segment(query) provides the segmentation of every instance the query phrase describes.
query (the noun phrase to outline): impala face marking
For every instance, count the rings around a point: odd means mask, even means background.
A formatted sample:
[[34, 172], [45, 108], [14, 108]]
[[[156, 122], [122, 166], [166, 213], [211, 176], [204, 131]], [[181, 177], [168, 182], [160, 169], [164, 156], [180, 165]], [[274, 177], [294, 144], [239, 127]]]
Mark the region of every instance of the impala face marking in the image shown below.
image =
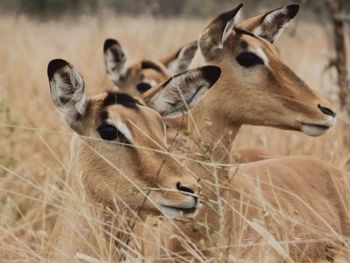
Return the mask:
[[[235, 72], [247, 77], [239, 82], [247, 89], [242, 91], [243, 94], [249, 89], [253, 88], [254, 94], [246, 95], [252, 102], [257, 101], [254, 106], [257, 115], [264, 118], [266, 125], [282, 128], [299, 130], [310, 136], [318, 136], [322, 134], [335, 124], [335, 115], [333, 105], [325, 99], [319, 96], [307, 86], [307, 84], [303, 81], [281, 61], [275, 48], [268, 41], [241, 32], [234, 41], [244, 41], [247, 45], [246, 49], [239, 48], [236, 52], [236, 61], [240, 64], [240, 68], [235, 67]], [[261, 102], [257, 99], [262, 96], [261, 92], [264, 92], [267, 100], [270, 101], [270, 105]], [[257, 119], [250, 117], [253, 124], [259, 124]], [[253, 106], [246, 111], [254, 112]], [[265, 107], [260, 109], [259, 102]], [[326, 110], [321, 111], [319, 105]], [[275, 120], [269, 124], [269, 119]], [[267, 113], [261, 114], [257, 110]], [[281, 124], [275, 123], [279, 119]], [[245, 65], [241, 66], [244, 60]], [[324, 114], [331, 112], [332, 114]], [[239, 62], [238, 58], [242, 59]], [[286, 124], [280, 125], [284, 122]]]
[[269, 61], [266, 55], [262, 49], [261, 48], [257, 48], [256, 51], [255, 51], [259, 58], [261, 58], [263, 61], [265, 66], [269, 66]]
[[[172, 218], [177, 218], [182, 216], [191, 217], [195, 215], [200, 205], [198, 198], [200, 187], [196, 180], [188, 174], [180, 163], [168, 155], [164, 131], [164, 124], [160, 114], [148, 107], [143, 105], [136, 99], [126, 94], [119, 92], [110, 92], [87, 98], [84, 91], [84, 81], [81, 75], [67, 62], [58, 58], [50, 62], [48, 68], [48, 74], [52, 98], [56, 106], [60, 111], [71, 128], [83, 138], [76, 137], [74, 145], [78, 153], [79, 166], [82, 183], [84, 187], [85, 194], [95, 202], [114, 206], [117, 199], [117, 206], [126, 203], [131, 209], [139, 209], [142, 205], [143, 211], [155, 213], [163, 213]], [[144, 203], [146, 189], [152, 189]], [[135, 193], [135, 185], [138, 189]]]
[[163, 73], [163, 71], [162, 67], [158, 64], [152, 61], [148, 60], [142, 60], [141, 63], [141, 69], [152, 69], [158, 72]]
[[103, 107], [106, 107], [111, 105], [118, 104], [125, 106], [125, 107], [133, 109], [138, 110], [138, 105], [141, 105], [139, 101], [136, 99], [132, 97], [127, 94], [119, 92], [108, 92], [103, 102]]

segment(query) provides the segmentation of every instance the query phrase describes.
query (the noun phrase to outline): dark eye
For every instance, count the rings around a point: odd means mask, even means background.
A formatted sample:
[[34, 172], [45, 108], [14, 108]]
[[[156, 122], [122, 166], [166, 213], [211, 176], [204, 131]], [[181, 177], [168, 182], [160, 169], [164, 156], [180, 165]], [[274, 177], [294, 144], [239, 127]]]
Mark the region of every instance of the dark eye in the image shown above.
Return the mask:
[[129, 143], [129, 142], [122, 132], [120, 132], [117, 128], [110, 124], [104, 123], [97, 129], [102, 139], [110, 141], [115, 140], [116, 140], [123, 143]]
[[141, 83], [138, 83], [136, 87], [139, 92], [142, 93], [146, 92], [147, 90], [151, 89], [152, 86], [148, 83], [144, 82], [139, 82]]
[[240, 54], [236, 57], [237, 62], [242, 66], [247, 68], [258, 64], [264, 64], [263, 60], [259, 57], [253, 53], [249, 52], [244, 52]]

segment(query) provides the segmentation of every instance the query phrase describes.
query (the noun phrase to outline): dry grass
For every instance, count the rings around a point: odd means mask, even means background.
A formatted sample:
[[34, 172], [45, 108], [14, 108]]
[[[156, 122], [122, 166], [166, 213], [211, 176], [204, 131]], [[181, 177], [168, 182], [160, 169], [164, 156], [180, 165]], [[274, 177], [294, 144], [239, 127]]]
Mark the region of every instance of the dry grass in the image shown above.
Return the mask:
[[[41, 258], [40, 253], [47, 239], [60, 205], [59, 196], [67, 170], [71, 132], [54, 107], [50, 97], [46, 72], [47, 63], [52, 59], [58, 57], [65, 58], [78, 68], [85, 77], [88, 91], [94, 94], [111, 86], [104, 72], [102, 60], [102, 43], [106, 37], [116, 37], [129, 51], [129, 56], [135, 59], [145, 57], [158, 58], [185, 42], [190, 41], [200, 33], [206, 22], [191, 20], [156, 20], [148, 17], [140, 18], [121, 17], [83, 18], [76, 20], [52, 21], [43, 23], [30, 20], [25, 17], [5, 17], [0, 18], [0, 136], [1, 140], [0, 161], [0, 254], [1, 262], [26, 262], [31, 260], [37, 263]], [[321, 138], [311, 138], [299, 133], [283, 131], [268, 128], [246, 127], [241, 130], [235, 145], [239, 147], [261, 145], [278, 149], [284, 154], [308, 154], [331, 162], [342, 168], [350, 159], [349, 145], [344, 144], [345, 135], [349, 130], [350, 126], [344, 115], [339, 114], [338, 126]], [[328, 31], [316, 24], [307, 24], [299, 23], [295, 34], [292, 38], [286, 34], [278, 44], [283, 58], [304, 80], [324, 95], [336, 100], [336, 83], [332, 71], [324, 74], [323, 70], [332, 54]]]

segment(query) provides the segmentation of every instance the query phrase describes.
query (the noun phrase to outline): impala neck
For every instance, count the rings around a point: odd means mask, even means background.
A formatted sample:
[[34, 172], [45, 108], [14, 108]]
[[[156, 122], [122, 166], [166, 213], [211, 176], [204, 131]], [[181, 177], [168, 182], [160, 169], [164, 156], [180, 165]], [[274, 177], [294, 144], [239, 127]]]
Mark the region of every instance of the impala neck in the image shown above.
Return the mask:
[[222, 71], [220, 78], [213, 88], [207, 91], [207, 93], [192, 110], [188, 120], [190, 133], [196, 140], [192, 141], [190, 146], [192, 150], [199, 150], [198, 141], [199, 141], [212, 147], [212, 156], [214, 161], [222, 163], [229, 163], [229, 154], [231, 150], [232, 144], [241, 126], [235, 119], [234, 113], [230, 113], [231, 117], [228, 119], [222, 111], [222, 106], [219, 101], [224, 101], [222, 89], [229, 83], [234, 86], [233, 80], [230, 77], [229, 72], [225, 72], [225, 64], [220, 60], [213, 62], [206, 62], [199, 49], [198, 49], [192, 62], [191, 68], [213, 64], [219, 66]]
[[210, 158], [210, 160], [222, 164], [226, 164], [230, 163], [230, 155], [232, 144], [238, 132], [241, 125], [233, 125], [224, 120], [218, 113], [219, 109], [214, 109], [211, 97], [206, 95], [191, 112], [188, 121], [188, 129], [191, 137], [190, 146], [192, 152], [202, 154], [205, 152], [206, 156]]

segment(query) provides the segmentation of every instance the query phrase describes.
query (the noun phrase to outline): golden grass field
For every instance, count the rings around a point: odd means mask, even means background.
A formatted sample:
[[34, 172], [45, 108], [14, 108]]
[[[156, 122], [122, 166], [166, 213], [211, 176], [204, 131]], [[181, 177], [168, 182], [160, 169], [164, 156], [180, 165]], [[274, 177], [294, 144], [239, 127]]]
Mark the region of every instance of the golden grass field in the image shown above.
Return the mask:
[[[104, 71], [102, 52], [102, 46], [105, 39], [111, 37], [118, 39], [127, 49], [130, 58], [160, 58], [184, 43], [192, 40], [199, 34], [206, 24], [206, 20], [174, 19], [158, 19], [147, 17], [114, 17], [110, 15], [98, 18], [84, 17], [75, 20], [69, 19], [40, 22], [23, 17], [1, 16], [0, 21], [0, 186], [0, 262], [37, 262], [42, 259], [40, 253], [46, 243], [58, 211], [60, 190], [67, 171], [69, 156], [69, 144], [72, 133], [55, 108], [51, 100], [46, 72], [47, 63], [54, 58], [65, 58], [77, 67], [84, 76], [89, 94], [95, 94], [112, 86]], [[283, 60], [311, 86], [325, 96], [337, 103], [337, 93], [336, 76], [333, 70], [322, 72], [333, 55], [330, 25], [325, 28], [318, 23], [298, 21], [283, 35], [278, 44]], [[346, 144], [345, 136], [349, 133], [350, 123], [346, 116], [338, 111], [338, 124], [323, 137], [312, 138], [297, 132], [291, 132], [259, 127], [246, 127], [242, 129], [235, 143], [237, 147], [260, 145], [273, 148], [285, 154], [305, 154], [314, 156], [330, 162], [343, 169], [350, 160], [350, 144]]]

